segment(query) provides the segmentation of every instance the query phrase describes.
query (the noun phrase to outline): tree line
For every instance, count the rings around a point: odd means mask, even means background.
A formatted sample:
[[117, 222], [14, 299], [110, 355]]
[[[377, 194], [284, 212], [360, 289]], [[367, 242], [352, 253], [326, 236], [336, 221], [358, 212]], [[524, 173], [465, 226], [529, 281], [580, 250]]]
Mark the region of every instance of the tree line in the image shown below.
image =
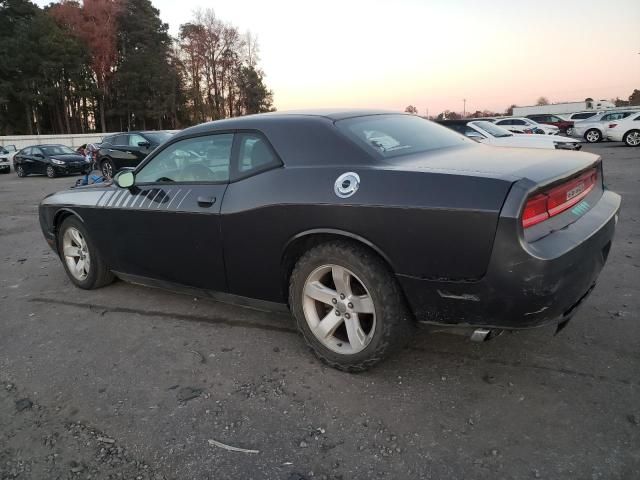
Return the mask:
[[199, 122], [273, 110], [272, 93], [265, 84], [263, 71], [259, 68], [258, 43], [253, 36], [218, 18], [212, 10], [197, 11], [190, 22], [180, 26], [178, 38], [172, 38], [150, 0], [85, 0], [81, 3], [67, 0], [41, 8], [27, 0], [0, 0], [0, 135], [20, 134], [81, 133], [151, 129], [179, 129]]

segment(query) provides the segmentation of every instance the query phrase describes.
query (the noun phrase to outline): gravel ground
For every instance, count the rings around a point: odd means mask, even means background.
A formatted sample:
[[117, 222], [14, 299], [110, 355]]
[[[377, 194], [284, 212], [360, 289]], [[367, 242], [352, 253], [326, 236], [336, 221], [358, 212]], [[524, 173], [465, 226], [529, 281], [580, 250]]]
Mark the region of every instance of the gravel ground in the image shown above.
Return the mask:
[[[72, 185], [74, 178], [0, 176], [0, 233], [3, 261], [0, 265], [0, 479], [128, 478], [147, 479], [369, 479], [373, 478], [494, 479], [640, 479], [640, 295], [640, 151], [612, 143], [587, 147], [603, 156], [607, 184], [625, 197], [615, 242], [598, 286], [571, 324], [556, 338], [550, 328], [502, 336], [484, 344], [473, 344], [461, 336], [419, 334], [406, 350], [368, 373], [348, 375], [322, 366], [305, 348], [289, 317], [118, 282], [104, 289], [88, 292], [75, 289], [67, 279], [59, 261], [44, 242], [37, 220], [37, 202], [46, 194]], [[227, 451], [214, 441], [254, 452]]]

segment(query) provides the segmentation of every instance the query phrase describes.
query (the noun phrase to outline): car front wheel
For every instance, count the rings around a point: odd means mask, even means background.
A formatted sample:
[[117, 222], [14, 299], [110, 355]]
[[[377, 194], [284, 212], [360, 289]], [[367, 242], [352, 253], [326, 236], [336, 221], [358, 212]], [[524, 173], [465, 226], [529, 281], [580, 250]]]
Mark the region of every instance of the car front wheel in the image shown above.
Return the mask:
[[52, 165], [48, 165], [46, 168], [46, 173], [47, 177], [51, 178], [55, 178], [56, 176], [56, 172]]
[[106, 285], [112, 282], [114, 278], [91, 239], [83, 223], [75, 217], [71, 216], [64, 220], [58, 231], [58, 246], [60, 256], [69, 279], [77, 286], [84, 289], [95, 289]]
[[15, 170], [18, 177], [22, 178], [27, 176], [27, 174], [23, 166], [19, 165], [15, 167]]
[[600, 131], [596, 129], [591, 129], [586, 132], [584, 137], [587, 142], [592, 143], [596, 143], [601, 141], [602, 137], [602, 135]]
[[355, 372], [367, 370], [410, 339], [414, 323], [397, 281], [381, 259], [363, 247], [347, 242], [337, 241], [319, 245], [306, 252], [297, 262], [290, 279], [289, 302], [299, 329], [310, 347], [322, 361], [333, 367], [344, 371]]
[[112, 178], [114, 173], [115, 169], [112, 162], [109, 159], [105, 160], [101, 163], [101, 167], [102, 175], [107, 178]]
[[640, 146], [640, 130], [631, 130], [625, 134], [623, 140], [627, 146], [633, 147], [637, 147]]

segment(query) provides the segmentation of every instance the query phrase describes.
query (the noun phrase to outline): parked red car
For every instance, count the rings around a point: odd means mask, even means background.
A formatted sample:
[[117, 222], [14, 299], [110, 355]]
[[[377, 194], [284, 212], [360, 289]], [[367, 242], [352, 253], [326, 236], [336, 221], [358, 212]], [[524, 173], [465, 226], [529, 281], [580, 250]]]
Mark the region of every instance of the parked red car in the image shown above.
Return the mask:
[[555, 115], [549, 114], [530, 114], [532, 115], [527, 115], [527, 117], [539, 123], [553, 125], [558, 127], [561, 133], [567, 133], [567, 129], [573, 128], [575, 122], [567, 120], [561, 118]]

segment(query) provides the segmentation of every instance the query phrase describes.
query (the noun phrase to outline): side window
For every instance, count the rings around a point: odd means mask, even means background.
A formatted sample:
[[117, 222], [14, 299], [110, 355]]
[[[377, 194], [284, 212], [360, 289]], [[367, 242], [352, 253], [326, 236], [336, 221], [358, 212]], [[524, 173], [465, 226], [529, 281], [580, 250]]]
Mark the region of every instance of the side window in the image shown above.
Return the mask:
[[233, 134], [217, 134], [185, 139], [169, 145], [152, 158], [136, 175], [136, 183], [189, 182], [228, 182], [231, 152], [233, 140]]
[[136, 134], [131, 134], [127, 136], [129, 141], [128, 143], [130, 145], [128, 146], [139, 147], [139, 143], [144, 142], [146, 142], [145, 138], [140, 135]]
[[35, 148], [35, 146], [32, 150], [31, 155], [40, 155], [44, 156], [43, 151], [39, 148]]
[[32, 149], [33, 148], [29, 147], [24, 149], [20, 152], [20, 155], [27, 155], [27, 156], [32, 154]]
[[112, 137], [112, 145], [117, 146], [128, 146], [128, 138], [127, 140], [128, 135], [119, 135]]
[[603, 121], [608, 121], [613, 119], [614, 115], [612, 114], [606, 114], [608, 115], [604, 115], [601, 119]]
[[253, 133], [239, 133], [238, 136], [238, 159], [237, 170], [238, 176], [245, 176], [250, 173], [264, 170], [281, 164], [277, 156], [269, 144], [263, 136]]
[[514, 120], [507, 119], [509, 120], [503, 120], [499, 122], [496, 123], [499, 125], [511, 125], [513, 121]]
[[464, 132], [463, 132], [465, 136], [472, 138], [485, 138], [487, 137], [469, 126], [465, 126]]
[[522, 120], [513, 120], [512, 123], [514, 125], [525, 125], [526, 123]]

